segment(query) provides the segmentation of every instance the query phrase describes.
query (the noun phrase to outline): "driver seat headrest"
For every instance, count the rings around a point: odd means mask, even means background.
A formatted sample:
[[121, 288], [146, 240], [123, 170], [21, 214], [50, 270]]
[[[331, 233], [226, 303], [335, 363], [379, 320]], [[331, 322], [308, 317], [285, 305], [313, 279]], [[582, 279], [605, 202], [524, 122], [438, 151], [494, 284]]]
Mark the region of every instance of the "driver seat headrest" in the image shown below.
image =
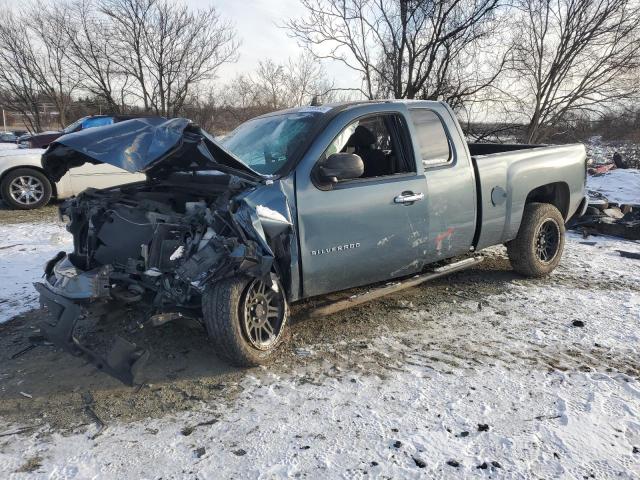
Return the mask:
[[372, 131], [367, 128], [360, 125], [356, 127], [356, 128], [353, 134], [349, 138], [346, 145], [348, 147], [368, 147], [373, 144], [377, 142], [377, 137]]

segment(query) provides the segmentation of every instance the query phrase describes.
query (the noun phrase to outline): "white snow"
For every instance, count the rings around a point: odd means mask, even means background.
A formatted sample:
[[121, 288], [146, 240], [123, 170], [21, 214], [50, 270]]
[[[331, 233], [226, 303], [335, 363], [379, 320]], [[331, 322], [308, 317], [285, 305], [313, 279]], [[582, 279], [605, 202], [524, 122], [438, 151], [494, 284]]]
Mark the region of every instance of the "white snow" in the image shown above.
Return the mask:
[[[451, 304], [434, 310], [400, 309], [398, 316], [416, 327], [401, 330], [382, 322], [372, 336], [353, 339], [353, 344], [367, 341], [367, 349], [354, 348], [342, 341], [311, 344], [303, 369], [252, 369], [240, 381], [241, 393], [226, 404], [203, 404], [195, 411], [125, 425], [114, 420], [102, 434], [93, 440], [94, 429], [65, 436], [42, 428], [0, 448], [0, 478], [19, 469], [27, 457], [40, 457], [42, 464], [33, 478], [292, 478], [358, 478], [364, 476], [400, 478], [438, 477], [451, 478], [496, 476], [510, 478], [638, 478], [640, 455], [632, 453], [633, 446], [640, 446], [640, 385], [636, 377], [625, 374], [627, 366], [637, 366], [640, 358], [640, 271], [637, 260], [620, 257], [616, 249], [640, 251], [639, 244], [602, 237], [590, 238], [596, 245], [584, 245], [581, 236], [570, 234], [561, 267], [547, 280], [514, 279], [505, 283], [501, 293], [486, 296], [482, 309], [453, 291]], [[209, 420], [218, 415], [218, 423], [196, 429], [189, 437], [181, 434], [182, 427]], [[488, 255], [504, 255], [503, 247], [490, 248]], [[571, 326], [574, 319], [586, 322], [584, 329]], [[199, 446], [207, 449], [201, 459], [194, 453]], [[12, 431], [17, 425], [1, 425], [0, 431]], [[479, 431], [478, 424], [487, 424], [489, 431]], [[427, 465], [419, 469], [416, 460]]]
[[614, 169], [606, 174], [588, 177], [587, 188], [601, 193], [607, 197], [609, 201], [624, 204], [640, 204], [640, 170], [634, 169]]
[[72, 249], [72, 241], [71, 236], [61, 224], [24, 224], [0, 224], [0, 323], [4, 322], [16, 315], [37, 306], [38, 302], [38, 295], [33, 287], [33, 283], [42, 277], [44, 264], [51, 258], [60, 251], [66, 251]]
[[[570, 233], [561, 265], [547, 280], [516, 278], [502, 281], [494, 293], [483, 297], [482, 306], [465, 298], [465, 291], [451, 292], [451, 303], [397, 310], [396, 322], [383, 321], [357, 339], [319, 339], [304, 350], [304, 366], [251, 369], [240, 380], [241, 394], [221, 404], [202, 403], [196, 410], [128, 424], [111, 419], [106, 430], [94, 439], [94, 427], [65, 436], [43, 427], [0, 443], [0, 478], [23, 478], [15, 473], [28, 458], [39, 457], [42, 464], [30, 478], [305, 478], [422, 478], [639, 478], [640, 455], [632, 450], [640, 447], [640, 262], [620, 256], [617, 250], [640, 252], [640, 243], [593, 236], [587, 240]], [[69, 237], [60, 225], [0, 225], [0, 321], [36, 305], [36, 295], [30, 284], [41, 275], [43, 263], [58, 251], [70, 249]], [[639, 203], [638, 172], [618, 170], [602, 177], [591, 178], [589, 188], [598, 189], [614, 201]], [[190, 436], [181, 435], [181, 428], [211, 419], [215, 415], [219, 422], [197, 428]], [[0, 418], [0, 434], [20, 428]], [[504, 247], [493, 247], [485, 253], [490, 256], [504, 256]], [[207, 449], [201, 457], [194, 453], [199, 446]], [[478, 431], [479, 423], [488, 425], [489, 431]], [[573, 321], [584, 321], [583, 328], [573, 326]]]

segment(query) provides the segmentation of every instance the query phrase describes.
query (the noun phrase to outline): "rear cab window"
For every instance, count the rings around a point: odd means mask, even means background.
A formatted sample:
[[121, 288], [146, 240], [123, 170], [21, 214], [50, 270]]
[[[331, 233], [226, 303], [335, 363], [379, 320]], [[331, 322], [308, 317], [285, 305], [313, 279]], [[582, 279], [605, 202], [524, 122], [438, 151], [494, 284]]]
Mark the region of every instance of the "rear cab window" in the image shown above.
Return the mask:
[[434, 111], [424, 108], [409, 109], [416, 134], [416, 139], [419, 146], [419, 156], [425, 169], [449, 165], [453, 163], [453, 158], [450, 140], [442, 120]]

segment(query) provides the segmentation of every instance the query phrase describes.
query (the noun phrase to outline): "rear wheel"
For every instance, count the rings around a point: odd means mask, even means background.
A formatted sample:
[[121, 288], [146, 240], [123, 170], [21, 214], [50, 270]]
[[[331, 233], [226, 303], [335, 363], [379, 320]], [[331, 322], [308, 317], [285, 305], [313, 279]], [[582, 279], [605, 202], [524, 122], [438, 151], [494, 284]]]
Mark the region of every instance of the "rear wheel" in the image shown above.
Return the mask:
[[267, 363], [282, 342], [288, 316], [288, 308], [285, 295], [279, 283], [272, 285], [259, 280], [246, 277], [233, 277], [214, 283], [208, 287], [203, 297], [203, 315], [208, 334], [212, 341], [220, 358], [235, 366], [246, 367]]
[[526, 204], [521, 224], [517, 237], [506, 244], [509, 258], [514, 270], [523, 275], [531, 277], [541, 277], [548, 274], [556, 268], [561, 259], [565, 241], [565, 233], [564, 220], [558, 209], [551, 204], [539, 203]]
[[51, 198], [52, 190], [52, 186], [48, 178], [42, 173], [34, 169], [28, 168], [18, 168], [7, 173], [0, 184], [0, 191], [3, 201], [13, 208], [25, 210], [38, 208], [47, 204]]

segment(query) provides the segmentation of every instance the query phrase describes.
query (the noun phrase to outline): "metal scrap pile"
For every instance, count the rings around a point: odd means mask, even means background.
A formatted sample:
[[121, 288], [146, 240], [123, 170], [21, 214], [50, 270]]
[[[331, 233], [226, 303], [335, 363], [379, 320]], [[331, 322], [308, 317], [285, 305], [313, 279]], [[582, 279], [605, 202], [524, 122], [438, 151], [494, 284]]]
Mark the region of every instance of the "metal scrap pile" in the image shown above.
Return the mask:
[[600, 136], [592, 137], [586, 142], [587, 154], [589, 161], [589, 167], [598, 173], [603, 173], [607, 171], [606, 166], [610, 168], [614, 167], [613, 156], [618, 151], [626, 168], [640, 168], [640, 144], [621, 141], [604, 141]]
[[572, 229], [577, 229], [586, 235], [595, 234], [611, 235], [631, 240], [640, 240], [640, 204], [620, 204], [611, 202], [601, 193], [589, 190], [588, 192], [590, 200], [587, 210], [584, 216], [571, 222], [568, 227]]

